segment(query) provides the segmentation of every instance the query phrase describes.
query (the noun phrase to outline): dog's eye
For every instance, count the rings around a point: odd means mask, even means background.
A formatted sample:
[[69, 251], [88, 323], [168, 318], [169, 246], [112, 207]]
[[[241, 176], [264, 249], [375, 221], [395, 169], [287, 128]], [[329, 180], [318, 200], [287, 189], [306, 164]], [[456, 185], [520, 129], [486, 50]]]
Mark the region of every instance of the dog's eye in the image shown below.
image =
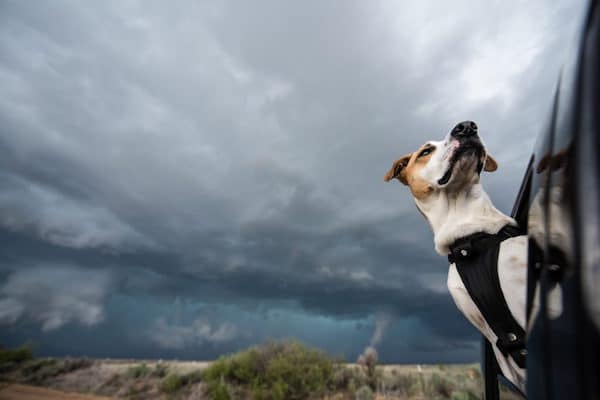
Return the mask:
[[427, 155], [431, 153], [434, 150], [430, 147], [423, 150], [419, 153], [418, 157], [422, 157]]

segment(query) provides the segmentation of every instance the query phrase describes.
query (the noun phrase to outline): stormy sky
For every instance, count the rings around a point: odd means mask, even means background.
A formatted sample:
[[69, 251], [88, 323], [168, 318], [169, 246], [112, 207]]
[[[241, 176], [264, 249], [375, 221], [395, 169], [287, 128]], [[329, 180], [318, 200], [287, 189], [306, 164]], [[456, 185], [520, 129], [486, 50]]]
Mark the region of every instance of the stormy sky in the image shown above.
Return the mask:
[[535, 139], [543, 127], [564, 54], [583, 10], [583, 1], [275, 1], [0, 1], [0, 344], [8, 347], [32, 341], [41, 355], [208, 359], [272, 338], [296, 338], [352, 361], [371, 340], [377, 341], [381, 359], [387, 362], [461, 362], [478, 360], [479, 336], [455, 308], [445, 286], [448, 263], [434, 252], [431, 232], [402, 184], [382, 182], [391, 162], [430, 139], [441, 139], [459, 120], [475, 120], [491, 154], [499, 161], [499, 171], [483, 176], [484, 185], [499, 210], [509, 213]]

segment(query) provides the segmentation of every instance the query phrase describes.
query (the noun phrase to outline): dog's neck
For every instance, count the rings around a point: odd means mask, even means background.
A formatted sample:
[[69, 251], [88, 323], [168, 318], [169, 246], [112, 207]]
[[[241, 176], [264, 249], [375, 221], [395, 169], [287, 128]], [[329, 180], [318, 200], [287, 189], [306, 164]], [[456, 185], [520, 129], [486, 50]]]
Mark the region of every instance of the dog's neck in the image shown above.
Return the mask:
[[417, 200], [417, 206], [427, 219], [431, 225], [434, 235], [435, 250], [444, 256], [449, 253], [449, 247], [458, 239], [477, 232], [497, 233], [502, 227], [508, 224], [516, 225], [515, 221], [495, 208], [488, 196], [483, 189], [480, 183], [476, 183], [468, 189], [449, 194], [444, 191], [440, 191], [431, 195], [424, 201]]

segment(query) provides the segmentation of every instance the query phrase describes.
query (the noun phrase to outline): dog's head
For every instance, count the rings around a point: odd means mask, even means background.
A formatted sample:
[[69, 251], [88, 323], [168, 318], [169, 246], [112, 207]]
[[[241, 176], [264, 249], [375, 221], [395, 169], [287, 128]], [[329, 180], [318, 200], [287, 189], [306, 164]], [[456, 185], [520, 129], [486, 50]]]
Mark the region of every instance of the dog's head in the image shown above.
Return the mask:
[[497, 163], [487, 152], [485, 147], [478, 135], [477, 125], [471, 121], [465, 121], [458, 124], [440, 141], [430, 141], [421, 146], [417, 151], [406, 155], [394, 162], [392, 167], [385, 176], [385, 181], [389, 181], [395, 178], [404, 184], [409, 186], [414, 197], [419, 201], [425, 201], [430, 195], [443, 191], [450, 194], [466, 190], [471, 186], [479, 182], [480, 174], [482, 170], [490, 172], [497, 170]]

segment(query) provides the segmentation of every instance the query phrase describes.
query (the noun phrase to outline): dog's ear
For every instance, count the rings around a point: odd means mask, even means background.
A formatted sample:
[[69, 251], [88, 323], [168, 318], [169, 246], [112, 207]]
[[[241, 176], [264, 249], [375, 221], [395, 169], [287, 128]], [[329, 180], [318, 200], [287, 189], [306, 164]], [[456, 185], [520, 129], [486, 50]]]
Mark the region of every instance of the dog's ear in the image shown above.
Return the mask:
[[406, 155], [399, 159], [394, 162], [392, 168], [385, 174], [384, 180], [387, 182], [395, 178], [404, 184], [408, 185], [404, 171], [405, 167], [407, 166], [413, 153]]
[[564, 166], [566, 161], [567, 154], [564, 150], [556, 154], [547, 154], [543, 156], [538, 165], [535, 172], [539, 173], [543, 172], [549, 168], [551, 172], [559, 169]]
[[485, 171], [489, 172], [493, 172], [497, 170], [498, 166], [497, 162], [496, 161], [491, 155], [487, 154], [486, 157], [484, 168]]

